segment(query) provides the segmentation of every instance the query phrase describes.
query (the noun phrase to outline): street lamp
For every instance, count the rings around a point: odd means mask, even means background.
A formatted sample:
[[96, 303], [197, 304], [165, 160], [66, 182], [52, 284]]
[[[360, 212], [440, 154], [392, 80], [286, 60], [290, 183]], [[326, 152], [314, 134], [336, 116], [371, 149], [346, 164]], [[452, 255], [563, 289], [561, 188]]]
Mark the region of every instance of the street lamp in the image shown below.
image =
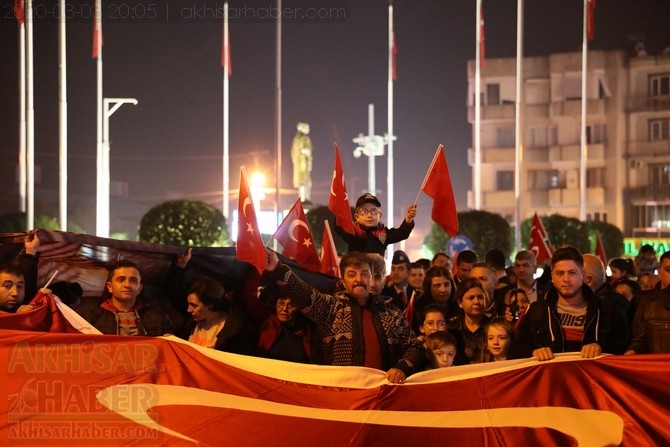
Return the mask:
[[368, 135], [359, 134], [358, 137], [352, 140], [359, 146], [353, 152], [354, 157], [358, 158], [362, 155], [368, 156], [368, 191], [376, 196], [376, 177], [374, 156], [384, 156], [384, 146], [388, 144], [389, 140], [388, 135], [383, 136], [374, 135], [374, 104], [368, 104]]
[[124, 104], [128, 103], [136, 106], [139, 102], [134, 98], [103, 98], [103, 149], [97, 161], [97, 187], [96, 226], [96, 235], [102, 237], [108, 238], [110, 231], [110, 165], [109, 154], [110, 150], [109, 135], [109, 117]]

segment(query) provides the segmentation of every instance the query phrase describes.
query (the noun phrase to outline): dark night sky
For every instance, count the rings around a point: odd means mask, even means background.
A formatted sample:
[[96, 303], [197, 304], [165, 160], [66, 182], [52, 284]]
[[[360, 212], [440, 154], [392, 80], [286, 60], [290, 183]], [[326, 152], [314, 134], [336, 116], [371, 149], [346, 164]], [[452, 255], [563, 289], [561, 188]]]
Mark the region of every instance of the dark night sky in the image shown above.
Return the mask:
[[[222, 116], [221, 22], [210, 19], [178, 19], [183, 8], [223, 6], [223, 1], [156, 2], [160, 20], [111, 20], [104, 24], [104, 96], [138, 98], [139, 106], [124, 105], [111, 119], [112, 180], [129, 182], [131, 199], [144, 211], [163, 200], [167, 192], [221, 204], [214, 193], [221, 190]], [[339, 142], [349, 194], [356, 198], [367, 186], [367, 158], [354, 159], [352, 138], [367, 131], [367, 104], [375, 104], [377, 135], [386, 132], [387, 82], [387, 0], [284, 1], [284, 7], [346, 7], [345, 20], [288, 22], [283, 24], [283, 187], [291, 185], [290, 145], [298, 120], [309, 121], [314, 149], [313, 202], [326, 205], [333, 164], [332, 142]], [[467, 60], [475, 57], [475, 0], [395, 0], [398, 79], [395, 85], [395, 194], [397, 211], [392, 223], [398, 224], [407, 206], [413, 202], [438, 143], [445, 146], [459, 209], [464, 210], [471, 177], [466, 157], [471, 143], [470, 125], [466, 122]], [[239, 165], [254, 166], [252, 151], [262, 153], [258, 160], [271, 173], [275, 153], [274, 132], [275, 22], [245, 20], [231, 20], [232, 65], [231, 92], [231, 188], [238, 187]], [[95, 89], [96, 63], [91, 57], [92, 22], [78, 17], [68, 23], [69, 192], [92, 197], [95, 192]], [[632, 51], [631, 34], [645, 40], [649, 54], [658, 54], [670, 41], [670, 0], [597, 0], [595, 40], [590, 43], [590, 49]], [[35, 24], [36, 163], [55, 175], [44, 174], [45, 187], [57, 189], [58, 117], [57, 29], [54, 19], [41, 19]], [[581, 0], [525, 0], [525, 54], [529, 57], [581, 50]], [[0, 25], [0, 104], [4, 113], [0, 125], [0, 152], [6, 160], [16, 159], [18, 144], [17, 25], [10, 16], [12, 0], [3, 0]], [[516, 56], [516, 0], [484, 0], [487, 58]], [[418, 248], [430, 222], [430, 199], [424, 196], [419, 199], [418, 233], [407, 248]], [[378, 194], [386, 210], [386, 158], [377, 161]], [[73, 211], [87, 231], [94, 232], [94, 209]], [[271, 1], [230, 1], [231, 7], [266, 8]], [[150, 2], [103, 0], [103, 7], [113, 8]], [[57, 214], [57, 203], [43, 204], [37, 196], [38, 212]], [[0, 176], [13, 176], [14, 162], [1, 165]], [[36, 0], [47, 11], [56, 1]], [[286, 197], [283, 206], [288, 208], [296, 197]], [[77, 8], [94, 4], [90, 1], [77, 3]], [[112, 222], [112, 231], [124, 231]]]

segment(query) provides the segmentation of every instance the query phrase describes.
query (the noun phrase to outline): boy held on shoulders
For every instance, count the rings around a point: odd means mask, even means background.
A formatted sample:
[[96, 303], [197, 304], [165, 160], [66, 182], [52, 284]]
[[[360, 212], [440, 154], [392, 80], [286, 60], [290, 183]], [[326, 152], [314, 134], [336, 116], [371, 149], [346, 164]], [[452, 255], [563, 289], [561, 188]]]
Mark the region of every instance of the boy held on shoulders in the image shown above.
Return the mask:
[[355, 221], [354, 225], [355, 235], [348, 233], [339, 226], [335, 226], [336, 231], [348, 245], [348, 252], [356, 251], [367, 253], [377, 253], [383, 256], [388, 245], [399, 242], [408, 238], [414, 226], [414, 218], [416, 214], [416, 204], [411, 205], [408, 209], [404, 220], [398, 228], [388, 228], [381, 222], [382, 214], [380, 201], [373, 195], [368, 193], [358, 198], [354, 215]]

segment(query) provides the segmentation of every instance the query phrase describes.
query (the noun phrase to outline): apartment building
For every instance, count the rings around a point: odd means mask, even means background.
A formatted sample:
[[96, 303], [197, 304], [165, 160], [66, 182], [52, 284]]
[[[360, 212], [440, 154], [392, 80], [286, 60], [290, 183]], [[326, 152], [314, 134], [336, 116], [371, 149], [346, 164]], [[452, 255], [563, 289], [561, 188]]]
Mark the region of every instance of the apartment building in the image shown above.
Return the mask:
[[[580, 212], [582, 54], [577, 52], [524, 58], [521, 107], [522, 134], [518, 142], [515, 134], [516, 58], [487, 60], [481, 78], [481, 175], [473, 180], [473, 186], [468, 195], [468, 206], [474, 207], [474, 192], [479, 181], [481, 209], [499, 213], [512, 222], [515, 210], [515, 153], [520, 150], [520, 219], [531, 217], [536, 210], [540, 215], [557, 213], [579, 219]], [[630, 57], [619, 51], [589, 51], [588, 56], [586, 90], [586, 137], [587, 141], [586, 184], [586, 205], [587, 219], [605, 221], [619, 226], [626, 236], [662, 237], [670, 234], [670, 55]], [[474, 129], [474, 60], [468, 63], [468, 118]], [[474, 168], [475, 157], [473, 147], [469, 152], [469, 163]]]

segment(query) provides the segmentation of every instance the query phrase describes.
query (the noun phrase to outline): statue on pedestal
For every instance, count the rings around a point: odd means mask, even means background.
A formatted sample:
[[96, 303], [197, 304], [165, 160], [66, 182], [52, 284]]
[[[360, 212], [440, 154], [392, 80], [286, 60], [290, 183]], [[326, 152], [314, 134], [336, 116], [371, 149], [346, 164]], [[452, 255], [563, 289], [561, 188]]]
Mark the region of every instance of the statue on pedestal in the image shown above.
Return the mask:
[[298, 188], [300, 198], [301, 202], [309, 201], [311, 192], [312, 183], [311, 179], [312, 163], [312, 142], [309, 136], [310, 128], [308, 123], [300, 121], [297, 125], [297, 132], [292, 143], [291, 154], [293, 166], [293, 186]]

